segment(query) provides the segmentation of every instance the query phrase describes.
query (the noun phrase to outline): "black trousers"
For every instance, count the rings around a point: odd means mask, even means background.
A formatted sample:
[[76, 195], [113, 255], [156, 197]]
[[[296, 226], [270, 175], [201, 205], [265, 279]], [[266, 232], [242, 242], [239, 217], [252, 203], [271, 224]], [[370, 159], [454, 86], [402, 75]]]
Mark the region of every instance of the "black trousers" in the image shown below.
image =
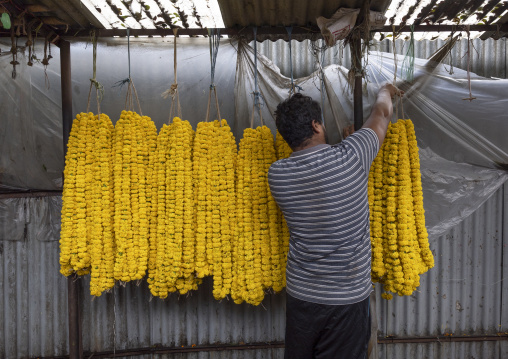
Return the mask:
[[371, 335], [369, 305], [369, 298], [355, 304], [338, 306], [317, 304], [300, 300], [286, 294], [286, 314], [285, 359], [367, 359], [367, 353], [368, 343]]

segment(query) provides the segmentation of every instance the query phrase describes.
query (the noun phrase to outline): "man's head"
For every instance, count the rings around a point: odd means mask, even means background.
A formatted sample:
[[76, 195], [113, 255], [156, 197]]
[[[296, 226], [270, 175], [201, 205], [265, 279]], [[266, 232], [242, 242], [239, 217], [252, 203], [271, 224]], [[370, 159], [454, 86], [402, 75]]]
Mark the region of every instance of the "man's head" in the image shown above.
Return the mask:
[[293, 150], [300, 149], [311, 144], [326, 143], [326, 134], [321, 119], [321, 112], [319, 104], [311, 98], [297, 93], [279, 104], [275, 113], [276, 117], [276, 125], [277, 129], [284, 139]]

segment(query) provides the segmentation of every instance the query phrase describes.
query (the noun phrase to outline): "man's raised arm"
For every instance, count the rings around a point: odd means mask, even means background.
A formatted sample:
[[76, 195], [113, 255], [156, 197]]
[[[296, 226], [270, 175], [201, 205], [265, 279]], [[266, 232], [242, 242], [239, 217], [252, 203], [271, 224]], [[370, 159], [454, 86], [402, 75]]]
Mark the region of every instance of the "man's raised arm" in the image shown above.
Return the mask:
[[371, 114], [363, 126], [365, 128], [370, 128], [375, 131], [379, 139], [380, 144], [383, 143], [393, 112], [393, 105], [392, 101], [395, 95], [402, 96], [404, 92], [399, 90], [393, 85], [389, 83], [385, 83], [379, 90], [376, 101], [372, 108]]

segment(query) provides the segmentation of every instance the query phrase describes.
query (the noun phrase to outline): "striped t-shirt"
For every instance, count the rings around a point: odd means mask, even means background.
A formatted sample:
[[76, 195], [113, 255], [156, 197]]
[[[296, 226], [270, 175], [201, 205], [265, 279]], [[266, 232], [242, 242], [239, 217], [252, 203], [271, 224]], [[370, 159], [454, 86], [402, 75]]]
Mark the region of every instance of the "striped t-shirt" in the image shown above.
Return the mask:
[[288, 158], [277, 161], [270, 166], [268, 177], [271, 193], [284, 214], [290, 233], [290, 242], [286, 272], [288, 294], [298, 299], [315, 303], [331, 305], [345, 305], [359, 302], [367, 298], [372, 291], [371, 272], [371, 251], [367, 186], [369, 169], [380, 147], [378, 137], [372, 129], [364, 128], [351, 135], [339, 144], [332, 146], [324, 144], [295, 152]]

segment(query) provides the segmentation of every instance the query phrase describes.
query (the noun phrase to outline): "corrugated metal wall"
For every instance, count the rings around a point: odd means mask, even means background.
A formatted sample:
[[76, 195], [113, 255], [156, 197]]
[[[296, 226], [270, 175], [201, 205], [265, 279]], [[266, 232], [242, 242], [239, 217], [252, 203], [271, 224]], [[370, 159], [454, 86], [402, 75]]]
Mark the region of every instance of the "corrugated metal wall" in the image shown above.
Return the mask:
[[[436, 267], [422, 277], [419, 293], [407, 298], [396, 298], [388, 303], [377, 294], [377, 306], [380, 336], [412, 337], [451, 334], [455, 336], [508, 332], [508, 267], [505, 263], [508, 244], [508, 214], [504, 206], [508, 201], [508, 185], [505, 184], [476, 212], [446, 234], [430, 242], [436, 257]], [[97, 352], [163, 346], [186, 346], [225, 343], [277, 342], [284, 339], [284, 295], [271, 295], [257, 308], [246, 305], [236, 305], [226, 299], [219, 303], [212, 298], [210, 281], [205, 281], [197, 293], [181, 298], [175, 296], [163, 301], [151, 298], [144, 281], [138, 286], [130, 284], [94, 300], [89, 295], [86, 282], [83, 287], [81, 312], [84, 350]], [[58, 254], [58, 208], [61, 201], [55, 197], [32, 199], [13, 199], [0, 201], [0, 358], [27, 358], [65, 355], [68, 351], [67, 282], [59, 273]], [[380, 346], [381, 358], [508, 358], [508, 341], [490, 342], [387, 344]], [[506, 42], [489, 40], [476, 46], [481, 55], [474, 71], [506, 79]], [[163, 355], [167, 358], [283, 358], [283, 349], [252, 350]], [[313, 72], [313, 62], [307, 42], [301, 42], [301, 48], [294, 53], [296, 78]], [[266, 42], [261, 46], [264, 53], [279, 65], [288, 58], [287, 42]], [[418, 42], [417, 56], [426, 57], [439, 47], [439, 43]], [[328, 61], [338, 62], [339, 54], [330, 52]], [[457, 49], [457, 56], [451, 55], [458, 62], [461, 52]], [[289, 69], [282, 66], [283, 74]], [[345, 51], [344, 64], [348, 59]]]
[[[507, 39], [497, 40], [489, 39], [484, 41], [477, 39], [473, 41], [473, 55], [471, 63], [471, 71], [481, 76], [488, 77], [507, 78], [508, 72], [508, 65], [507, 60], [508, 56]], [[316, 70], [311, 40], [305, 40], [301, 42], [292, 41], [292, 55], [293, 73], [295, 78], [307, 76]], [[273, 42], [266, 41], [258, 45], [259, 52], [269, 58], [281, 69], [281, 73], [290, 77], [289, 48], [288, 43], [282, 40]], [[456, 67], [467, 70], [467, 57], [464, 56], [467, 51], [467, 39], [461, 39], [454, 46], [449, 57], [443, 62], [448, 69], [450, 61]], [[351, 59], [348, 46], [341, 51], [340, 43], [333, 48], [326, 50], [325, 57], [325, 66], [332, 64], [338, 64], [349, 68]], [[415, 41], [415, 57], [426, 59], [445, 44], [445, 40], [426, 41]], [[386, 39], [380, 42], [375, 42], [371, 51], [393, 52], [392, 40]], [[406, 54], [408, 43], [402, 40], [396, 40], [397, 54]], [[317, 43], [321, 43], [320, 39]]]
[[[380, 336], [413, 337], [452, 334], [456, 337], [479, 334], [494, 334], [508, 331], [508, 283], [504, 280], [508, 275], [504, 249], [508, 247], [508, 231], [503, 231], [508, 218], [504, 205], [508, 199], [508, 185], [504, 185], [480, 209], [446, 234], [429, 243], [436, 257], [436, 267], [422, 277], [420, 291], [409, 297], [395, 298], [391, 301], [382, 300], [377, 292], [377, 307]], [[228, 343], [232, 344], [282, 341], [284, 337], [284, 295], [269, 295], [261, 306], [237, 305], [227, 299], [217, 303], [211, 296], [211, 282], [207, 279], [197, 292], [185, 297], [174, 296], [165, 300], [151, 299], [146, 282], [129, 284], [94, 300], [88, 293], [88, 280], [83, 283], [81, 314], [82, 320], [83, 347], [85, 351], [99, 352], [160, 346], [185, 346]], [[66, 280], [58, 272], [58, 236], [55, 231], [41, 230], [45, 225], [54, 228], [54, 214], [60, 202], [58, 198], [51, 198], [9, 200], [8, 206], [21, 209], [2, 223], [3, 235], [0, 239], [0, 324], [0, 358], [13, 358], [48, 357], [66, 354], [68, 349]], [[499, 359], [508, 357], [508, 342], [491, 341], [467, 343], [386, 344], [380, 346], [381, 358], [492, 358]], [[164, 355], [168, 358], [282, 358], [283, 349], [262, 349], [254, 351], [235, 351]], [[5, 233], [10, 223], [15, 223], [15, 229]]]

